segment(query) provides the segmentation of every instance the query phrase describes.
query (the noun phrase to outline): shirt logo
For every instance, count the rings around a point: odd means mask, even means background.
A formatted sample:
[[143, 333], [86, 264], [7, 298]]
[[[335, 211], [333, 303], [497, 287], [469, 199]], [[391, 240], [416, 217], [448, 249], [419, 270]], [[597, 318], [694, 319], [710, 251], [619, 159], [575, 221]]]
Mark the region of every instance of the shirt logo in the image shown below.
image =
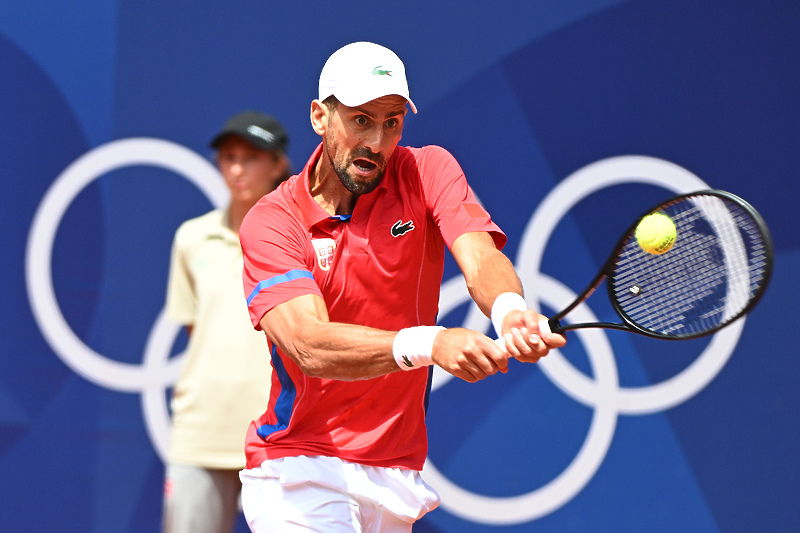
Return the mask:
[[311, 242], [314, 249], [319, 267], [324, 271], [330, 270], [333, 260], [336, 247], [336, 244], [334, 240], [330, 238], [325, 238], [321, 239], [312, 239]]
[[391, 233], [393, 237], [398, 237], [414, 229], [413, 221], [410, 221], [403, 223], [402, 220], [398, 220], [391, 228]]
[[371, 70], [373, 75], [385, 76], [389, 76], [391, 77], [392, 75], [390, 70], [382, 69], [382, 65], [380, 65], [375, 67]]

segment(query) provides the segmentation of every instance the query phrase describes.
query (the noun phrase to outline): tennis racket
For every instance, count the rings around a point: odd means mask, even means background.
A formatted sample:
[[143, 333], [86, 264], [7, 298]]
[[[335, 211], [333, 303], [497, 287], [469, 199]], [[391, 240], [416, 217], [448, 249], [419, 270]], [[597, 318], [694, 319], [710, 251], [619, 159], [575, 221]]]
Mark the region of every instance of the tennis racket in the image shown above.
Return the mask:
[[[704, 190], [674, 197], [647, 211], [631, 225], [592, 282], [573, 302], [547, 321], [543, 320], [540, 326], [556, 333], [583, 328], [602, 328], [628, 331], [655, 338], [677, 340], [696, 338], [710, 334], [730, 324], [753, 309], [763, 294], [770, 279], [773, 263], [773, 247], [767, 226], [757, 211], [742, 199], [728, 192], [717, 190]], [[656, 213], [666, 214], [675, 224], [677, 236], [673, 245], [667, 252], [657, 255], [644, 251], [635, 237], [636, 228], [643, 217]], [[592, 294], [605, 279], [609, 298], [621, 322], [561, 323], [565, 317]]]

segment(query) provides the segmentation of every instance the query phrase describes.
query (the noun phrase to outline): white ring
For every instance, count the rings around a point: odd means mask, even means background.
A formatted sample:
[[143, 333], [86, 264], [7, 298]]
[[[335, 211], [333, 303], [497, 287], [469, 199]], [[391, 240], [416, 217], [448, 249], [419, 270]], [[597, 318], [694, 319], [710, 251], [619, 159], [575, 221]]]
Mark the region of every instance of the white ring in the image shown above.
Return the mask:
[[[429, 456], [426, 461], [422, 474], [426, 481], [436, 488], [440, 494], [442, 508], [459, 517], [481, 523], [504, 525], [522, 523], [545, 516], [566, 504], [586, 486], [602, 463], [614, 435], [617, 417], [617, 408], [614, 398], [619, 385], [616, 363], [612, 349], [603, 331], [586, 329], [577, 332], [586, 349], [593, 372], [597, 377], [596, 386], [605, 393], [593, 407], [594, 413], [586, 439], [574, 459], [561, 474], [544, 486], [522, 495], [511, 497], [491, 497], [473, 493], [454, 484], [436, 468]], [[547, 303], [554, 306], [567, 305], [575, 296], [568, 288], [551, 278], [541, 274], [539, 280]], [[443, 308], [450, 310], [470, 299], [464, 284], [464, 293], [459, 296], [457, 292], [459, 283], [447, 286], [447, 300]], [[587, 306], [575, 311], [581, 320], [596, 321]], [[564, 359], [558, 351], [554, 350], [542, 361], [552, 358]], [[484, 328], [476, 328], [481, 332], [489, 323], [489, 319], [484, 316]], [[438, 388], [444, 384], [440, 379]]]
[[214, 206], [226, 205], [229, 193], [216, 168], [208, 161], [189, 149], [166, 140], [151, 138], [131, 138], [111, 142], [84, 154], [58, 175], [42, 199], [33, 218], [26, 251], [26, 281], [30, 305], [39, 329], [55, 354], [75, 372], [90, 381], [106, 388], [123, 392], [141, 392], [147, 430], [157, 452], [164, 460], [169, 432], [169, 415], [165, 400], [165, 389], [176, 381], [183, 361], [183, 353], [169, 359], [171, 347], [179, 328], [166, 320], [163, 310], [159, 315], [149, 337], [142, 365], [127, 364], [107, 358], [95, 352], [78, 337], [66, 321], [56, 300], [52, 276], [52, 252], [57, 230], [68, 207], [84, 188], [107, 172], [130, 165], [150, 165], [167, 169], [186, 178], [201, 190]]
[[[159, 314], [148, 338], [145, 349], [142, 366], [151, 374], [161, 375], [161, 380], [165, 379], [169, 385], [175, 384], [179, 376], [175, 371], [180, 369], [174, 365], [169, 365], [169, 357], [172, 347], [181, 327], [167, 319], [166, 314], [163, 309]], [[146, 429], [156, 451], [164, 463], [168, 459], [169, 437], [171, 433], [171, 421], [165, 400], [165, 388], [159, 379], [150, 379], [145, 384], [141, 392], [141, 402], [144, 415]], [[182, 359], [186, 353], [181, 353], [171, 359]]]
[[[618, 413], [644, 415], [674, 407], [695, 395], [717, 376], [732, 354], [744, 325], [744, 319], [715, 334], [700, 356], [678, 375], [662, 382], [643, 387], [620, 388], [613, 353], [603, 330], [575, 330], [584, 344], [597, 379], [589, 378], [574, 367], [556, 349], [538, 365], [554, 384], [577, 401], [596, 410], [589, 433], [577, 456], [564, 472], [544, 487], [523, 495], [506, 498], [495, 498], [474, 494], [450, 482], [428, 458], [424, 472], [427, 480], [437, 487], [442, 497], [442, 507], [457, 516], [485, 524], [512, 524], [532, 520], [552, 512], [565, 504], [578, 493], [595, 473], [604, 458], [613, 435]], [[521, 240], [516, 267], [523, 282], [529, 307], [537, 309], [542, 301], [557, 310], [570, 302], [569, 290], [539, 271], [545, 247], [558, 223], [575, 204], [599, 189], [623, 183], [642, 183], [663, 187], [679, 194], [709, 188], [702, 180], [682, 167], [660, 159], [642, 156], [622, 156], [596, 162], [579, 170], [560, 182], [544, 199], [531, 218]], [[455, 308], [469, 301], [470, 305], [463, 327], [487, 332], [489, 321], [470, 299], [462, 276], [458, 275], [442, 284], [440, 299], [440, 316], [444, 317]], [[573, 310], [569, 319], [591, 322], [596, 320], [585, 304]], [[435, 366], [432, 392], [443, 386], [453, 377]]]
[[[147, 164], [162, 167], [183, 175], [197, 186], [215, 203], [224, 202], [227, 192], [217, 171], [209, 162], [183, 146], [160, 139], [134, 138], [112, 142], [88, 152], [68, 166], [55, 180], [42, 199], [33, 219], [26, 252], [26, 279], [31, 308], [40, 330], [53, 350], [67, 365], [84, 378], [108, 388], [126, 392], [142, 391], [148, 379], [143, 366], [124, 363], [103, 357], [85, 344], [67, 323], [56, 300], [52, 279], [52, 252], [57, 229], [67, 209], [75, 198], [87, 185], [107, 172], [130, 165]], [[165, 386], [172, 372], [157, 377]], [[174, 357], [168, 364], [179, 367], [181, 361]]]
[[[623, 183], [640, 183], [659, 186], [680, 194], [708, 188], [707, 184], [688, 170], [665, 160], [643, 156], [620, 156], [599, 161], [582, 168], [560, 182], [544, 199], [531, 219], [523, 235], [517, 258], [517, 269], [525, 287], [526, 299], [531, 308], [540, 308], [536, 282], [546, 244], [558, 223], [575, 204], [599, 189]], [[718, 332], [697, 360], [678, 375], [661, 383], [640, 387], [622, 387], [618, 393], [620, 412], [627, 414], [647, 414], [673, 407], [694, 396], [715, 378], [728, 361], [738, 340], [744, 324], [744, 319]], [[591, 380], [570, 365], [558, 365], [545, 358], [542, 362], [543, 371], [563, 390], [586, 405], [592, 405], [599, 392], [592, 390]]]

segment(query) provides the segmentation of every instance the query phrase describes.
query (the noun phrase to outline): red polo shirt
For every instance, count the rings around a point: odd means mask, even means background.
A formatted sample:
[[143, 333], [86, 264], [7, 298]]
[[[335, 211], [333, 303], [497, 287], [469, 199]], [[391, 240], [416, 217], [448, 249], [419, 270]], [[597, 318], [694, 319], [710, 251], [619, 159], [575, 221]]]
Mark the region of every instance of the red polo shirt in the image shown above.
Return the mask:
[[[330, 217], [309, 194], [309, 172], [322, 152], [320, 144], [301, 173], [258, 202], [247, 215], [239, 232], [244, 256], [244, 289], [252, 322], [258, 330], [260, 318], [274, 306], [304, 294], [317, 294], [325, 300], [331, 321], [358, 324], [386, 330], [435, 324], [446, 248], [464, 232], [489, 231], [500, 249], [507, 239], [477, 201], [454, 157], [441, 147], [431, 146], [420, 148], [397, 147], [389, 161], [383, 180], [373, 192], [359, 197], [351, 217]], [[271, 396], [266, 413], [252, 423], [246, 441], [247, 468], [254, 468], [267, 459], [299, 455], [327, 455], [367, 465], [421, 470], [427, 453], [425, 402], [429, 388], [428, 369], [397, 372], [370, 380], [344, 381], [307, 377], [292, 360], [270, 343], [273, 367]]]

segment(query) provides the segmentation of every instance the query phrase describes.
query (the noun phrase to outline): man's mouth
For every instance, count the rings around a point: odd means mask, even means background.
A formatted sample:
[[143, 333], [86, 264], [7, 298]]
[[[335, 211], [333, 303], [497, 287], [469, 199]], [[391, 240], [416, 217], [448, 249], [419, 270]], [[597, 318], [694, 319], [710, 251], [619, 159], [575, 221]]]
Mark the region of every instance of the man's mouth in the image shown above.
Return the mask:
[[378, 166], [373, 162], [367, 159], [360, 158], [353, 161], [354, 166], [361, 171], [366, 172], [370, 172]]

